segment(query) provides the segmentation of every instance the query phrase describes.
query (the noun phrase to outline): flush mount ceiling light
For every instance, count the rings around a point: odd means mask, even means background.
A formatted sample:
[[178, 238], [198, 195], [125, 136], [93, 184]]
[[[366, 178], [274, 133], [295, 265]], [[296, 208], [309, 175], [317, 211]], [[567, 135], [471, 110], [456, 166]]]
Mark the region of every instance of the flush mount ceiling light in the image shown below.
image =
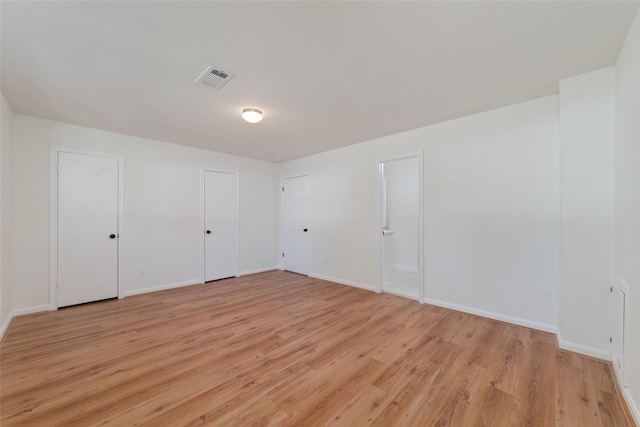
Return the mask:
[[263, 117], [262, 113], [259, 109], [253, 108], [244, 108], [242, 111], [242, 116], [244, 120], [250, 123], [257, 123], [261, 121]]

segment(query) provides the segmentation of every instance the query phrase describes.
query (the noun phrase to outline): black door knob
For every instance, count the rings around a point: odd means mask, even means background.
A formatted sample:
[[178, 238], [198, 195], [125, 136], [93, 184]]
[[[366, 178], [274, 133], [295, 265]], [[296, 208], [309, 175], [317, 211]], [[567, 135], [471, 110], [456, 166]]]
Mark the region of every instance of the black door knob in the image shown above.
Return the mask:
[[113, 239], [117, 236], [115, 234], [111, 234], [109, 235], [110, 239]]
[[210, 230], [206, 230], [206, 234], [211, 234], [211, 231]]
[[302, 232], [306, 232], [309, 230], [306, 228], [302, 230], [304, 231]]

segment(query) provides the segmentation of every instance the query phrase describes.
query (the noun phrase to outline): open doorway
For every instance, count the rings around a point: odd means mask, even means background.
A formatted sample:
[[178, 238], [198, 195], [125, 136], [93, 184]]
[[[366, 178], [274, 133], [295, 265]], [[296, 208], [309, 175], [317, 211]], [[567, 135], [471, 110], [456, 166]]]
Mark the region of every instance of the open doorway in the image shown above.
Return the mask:
[[424, 301], [422, 246], [423, 248], [422, 227], [422, 154], [415, 154], [379, 162], [379, 209], [380, 225], [379, 229], [380, 247], [380, 282], [378, 290], [421, 301]]

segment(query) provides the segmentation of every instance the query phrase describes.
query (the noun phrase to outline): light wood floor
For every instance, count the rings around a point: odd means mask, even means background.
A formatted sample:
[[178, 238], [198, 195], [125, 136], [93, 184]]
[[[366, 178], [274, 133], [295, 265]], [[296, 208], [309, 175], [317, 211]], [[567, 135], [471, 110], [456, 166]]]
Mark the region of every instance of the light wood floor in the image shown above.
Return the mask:
[[109, 425], [126, 426], [218, 425], [225, 426], [281, 425], [398, 426], [631, 426], [616, 393], [607, 363], [559, 351], [552, 335], [419, 303], [393, 295], [379, 294], [285, 272], [269, 272], [238, 278], [15, 318], [1, 349], [1, 426]]

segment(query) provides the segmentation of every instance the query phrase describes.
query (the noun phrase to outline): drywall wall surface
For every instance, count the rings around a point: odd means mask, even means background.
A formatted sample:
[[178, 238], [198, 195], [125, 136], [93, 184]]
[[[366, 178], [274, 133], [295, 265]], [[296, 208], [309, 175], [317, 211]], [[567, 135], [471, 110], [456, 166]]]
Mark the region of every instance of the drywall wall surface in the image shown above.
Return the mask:
[[1, 133], [0, 138], [0, 282], [0, 335], [3, 333], [11, 318], [13, 309], [12, 298], [11, 273], [11, 186], [12, 152], [11, 142], [12, 138], [12, 132], [13, 112], [11, 107], [2, 95], [0, 109], [1, 118], [0, 129]]
[[626, 386], [627, 398], [638, 423], [640, 423], [640, 359], [640, 226], [640, 46], [640, 13], [637, 13], [616, 65], [615, 117], [615, 263], [614, 276], [626, 289], [627, 307], [626, 320], [623, 382]]
[[474, 308], [480, 313], [495, 313], [510, 321], [525, 320], [524, 324], [546, 330], [554, 330], [557, 320], [558, 240], [558, 179], [559, 175], [558, 150], [557, 97], [550, 96], [435, 126], [425, 145], [425, 245], [426, 293], [436, 300]]
[[304, 173], [311, 174], [312, 274], [375, 288], [379, 277], [378, 229], [376, 220], [377, 162], [400, 155], [422, 151], [424, 156], [424, 241], [425, 293], [427, 301], [548, 330], [555, 330], [557, 319], [559, 208], [559, 146], [556, 95], [539, 99], [387, 137], [281, 164], [280, 175], [284, 177]]
[[239, 172], [240, 252], [240, 273], [277, 267], [278, 185], [277, 165], [267, 162], [118, 134], [20, 115], [14, 115], [13, 195], [14, 211], [13, 231], [15, 237], [13, 266], [15, 307], [21, 309], [49, 304], [49, 163], [51, 145], [119, 154], [124, 156], [124, 226], [122, 264], [122, 288], [125, 295], [157, 289], [199, 282], [202, 278], [201, 168]]
[[559, 342], [562, 347], [604, 358], [608, 358], [608, 309], [609, 285], [613, 264], [613, 180], [614, 68], [610, 67], [560, 81], [560, 145], [561, 149], [560, 227], [561, 233], [560, 256], [560, 277]]

